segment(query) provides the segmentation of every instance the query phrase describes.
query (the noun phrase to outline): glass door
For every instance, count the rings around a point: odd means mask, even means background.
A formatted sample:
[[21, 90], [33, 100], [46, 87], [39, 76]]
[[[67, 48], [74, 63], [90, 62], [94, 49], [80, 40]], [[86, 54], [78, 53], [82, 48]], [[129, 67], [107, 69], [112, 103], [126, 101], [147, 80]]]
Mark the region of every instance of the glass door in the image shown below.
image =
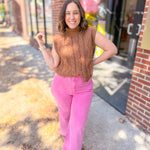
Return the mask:
[[131, 36], [130, 37], [128, 49], [128, 66], [129, 68], [133, 68], [134, 60], [136, 52], [137, 46], [137, 44], [141, 28], [142, 19], [143, 17], [145, 4], [146, 0], [137, 0], [136, 6], [136, 10], [134, 12], [133, 21], [134, 22], [128, 23], [127, 34]]
[[126, 60], [126, 66], [130, 68], [134, 67], [133, 66], [137, 43], [139, 36], [144, 9], [145, 5], [145, 0], [108, 0], [107, 18], [106, 31], [108, 35], [109, 39], [111, 39], [117, 47], [118, 49], [118, 56], [120, 56]]

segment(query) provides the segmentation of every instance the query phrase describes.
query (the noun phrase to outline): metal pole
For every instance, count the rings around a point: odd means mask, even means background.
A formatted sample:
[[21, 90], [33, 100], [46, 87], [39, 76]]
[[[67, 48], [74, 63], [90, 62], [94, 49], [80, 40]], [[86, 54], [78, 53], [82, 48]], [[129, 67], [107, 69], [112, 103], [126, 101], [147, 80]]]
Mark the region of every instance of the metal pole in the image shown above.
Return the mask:
[[31, 5], [30, 4], [31, 0], [28, 0], [29, 10], [30, 17], [31, 29], [31, 35], [33, 38], [33, 26], [31, 13]]
[[45, 44], [47, 44], [47, 34], [46, 27], [46, 23], [45, 10], [45, 0], [43, 0], [43, 11], [44, 23], [44, 27], [45, 39]]
[[36, 22], [37, 34], [39, 31], [38, 21], [37, 10], [37, 0], [35, 0], [35, 10], [36, 18]]

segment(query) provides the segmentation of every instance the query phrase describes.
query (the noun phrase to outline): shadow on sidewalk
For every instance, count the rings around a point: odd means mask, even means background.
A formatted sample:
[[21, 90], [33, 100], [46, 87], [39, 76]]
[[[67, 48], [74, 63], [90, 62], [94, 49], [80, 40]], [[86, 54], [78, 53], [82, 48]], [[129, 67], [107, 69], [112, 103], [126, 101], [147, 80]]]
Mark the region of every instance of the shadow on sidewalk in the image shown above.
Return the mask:
[[11, 30], [2, 25], [0, 25], [0, 75], [0, 93], [10, 91], [11, 87], [21, 82], [30, 78], [35, 78], [37, 79], [46, 81], [50, 86], [54, 75], [54, 72], [47, 66], [41, 53], [24, 40], [24, 39], [13, 32], [9, 31]]
[[17, 46], [13, 46], [9, 48], [2, 48], [0, 51], [0, 86], [0, 92], [6, 92], [10, 90], [11, 86], [15, 85], [24, 80], [26, 80], [30, 78], [34, 78], [44, 80], [49, 83], [51, 84], [52, 79], [54, 75], [54, 72], [51, 70], [49, 68], [45, 63], [43, 58], [41, 54], [37, 51], [33, 50], [34, 48], [29, 45], [19, 45], [19, 42]]
[[[48, 125], [58, 121], [57, 119], [53, 118], [43, 118], [35, 120], [30, 116], [31, 117], [26, 117], [23, 121], [19, 121], [12, 125], [6, 124], [0, 124], [0, 130], [3, 131], [7, 132], [5, 136], [5, 138], [1, 139], [0, 146], [1, 148], [8, 149], [11, 147], [15, 148], [16, 150], [20, 149], [18, 150], [51, 150], [52, 148], [46, 145], [46, 141], [48, 136], [49, 137], [49, 141], [53, 141], [53, 145], [54, 144], [56, 149], [60, 149], [62, 145], [61, 145], [60, 141], [64, 140], [60, 137], [62, 136], [55, 137], [52, 135], [46, 135], [52, 133], [52, 131], [44, 132], [46, 133], [41, 132], [44, 127]], [[9, 149], [11, 150], [11, 148]], [[45, 142], [44, 140], [45, 139]], [[54, 139], [56, 140], [53, 140]]]

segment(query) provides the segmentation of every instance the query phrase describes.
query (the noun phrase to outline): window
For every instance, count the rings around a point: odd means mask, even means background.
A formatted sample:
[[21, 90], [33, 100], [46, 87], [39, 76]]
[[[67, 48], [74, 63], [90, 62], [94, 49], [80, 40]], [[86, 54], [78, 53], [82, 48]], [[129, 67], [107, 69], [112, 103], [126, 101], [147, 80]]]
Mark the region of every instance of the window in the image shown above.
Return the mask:
[[27, 28], [29, 36], [32, 36], [34, 39], [35, 35], [39, 32], [41, 32], [45, 33], [45, 39], [44, 39], [46, 44], [51, 45], [52, 43], [52, 35], [53, 37], [52, 30], [52, 9], [51, 0], [27, 0], [29, 1], [25, 1], [26, 5], [26, 13], [28, 26]]

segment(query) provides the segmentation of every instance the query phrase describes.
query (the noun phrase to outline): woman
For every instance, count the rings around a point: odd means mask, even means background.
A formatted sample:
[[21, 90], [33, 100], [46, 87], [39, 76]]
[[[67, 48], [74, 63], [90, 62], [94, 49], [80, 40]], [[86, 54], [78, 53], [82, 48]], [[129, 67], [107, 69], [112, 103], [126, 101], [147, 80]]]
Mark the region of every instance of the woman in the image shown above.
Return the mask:
[[[44, 36], [43, 33], [39, 33], [36, 38], [39, 45], [39, 48], [41, 51], [47, 64], [48, 64], [50, 68], [54, 70], [56, 74], [54, 78], [51, 90], [55, 98], [58, 105], [60, 125], [60, 131], [61, 135], [65, 136], [65, 142], [64, 140], [63, 150], [81, 150], [84, 133], [84, 128], [88, 115], [89, 108], [92, 100], [93, 92], [93, 84], [92, 80], [93, 66], [104, 61], [112, 56], [118, 52], [114, 44], [105, 37], [101, 33], [97, 32], [95, 27], [88, 27], [88, 23], [85, 17], [85, 13], [78, 0], [67, 0], [64, 4], [61, 11], [59, 20], [59, 24], [58, 28], [60, 33], [54, 36], [53, 43], [53, 48], [51, 52], [44, 45], [42, 38]], [[94, 60], [93, 59], [95, 47], [96, 45], [100, 47], [104, 50], [103, 54]]]

